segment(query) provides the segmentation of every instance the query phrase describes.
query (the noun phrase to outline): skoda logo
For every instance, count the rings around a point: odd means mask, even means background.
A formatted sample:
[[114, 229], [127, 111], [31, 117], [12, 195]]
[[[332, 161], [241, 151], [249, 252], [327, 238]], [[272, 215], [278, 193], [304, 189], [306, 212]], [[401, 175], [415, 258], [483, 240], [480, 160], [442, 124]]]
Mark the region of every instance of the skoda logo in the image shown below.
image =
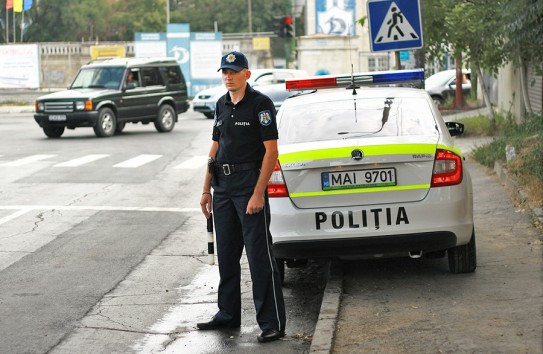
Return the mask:
[[356, 149], [351, 152], [351, 158], [354, 160], [360, 160], [362, 159], [364, 155], [362, 151], [358, 149]]

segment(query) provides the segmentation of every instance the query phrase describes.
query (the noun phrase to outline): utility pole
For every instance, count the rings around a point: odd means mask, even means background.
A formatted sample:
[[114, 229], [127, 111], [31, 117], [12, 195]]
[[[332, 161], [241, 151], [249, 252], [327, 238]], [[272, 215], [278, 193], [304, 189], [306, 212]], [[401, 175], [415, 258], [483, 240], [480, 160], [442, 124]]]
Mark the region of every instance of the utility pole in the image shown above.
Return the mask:
[[248, 0], [248, 27], [249, 33], [253, 34], [252, 21], [252, 1], [250, 0]]

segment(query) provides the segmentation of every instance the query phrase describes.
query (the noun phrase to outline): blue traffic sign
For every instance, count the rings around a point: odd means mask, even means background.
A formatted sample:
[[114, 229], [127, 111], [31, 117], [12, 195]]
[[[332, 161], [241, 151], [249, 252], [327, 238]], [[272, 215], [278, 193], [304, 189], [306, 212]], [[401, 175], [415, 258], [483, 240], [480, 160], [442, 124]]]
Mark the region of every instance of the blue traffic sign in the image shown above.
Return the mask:
[[395, 51], [421, 48], [423, 45], [422, 26], [420, 10], [420, 0], [369, 0], [367, 4], [367, 9], [370, 34], [370, 44], [372, 52], [385, 51]]

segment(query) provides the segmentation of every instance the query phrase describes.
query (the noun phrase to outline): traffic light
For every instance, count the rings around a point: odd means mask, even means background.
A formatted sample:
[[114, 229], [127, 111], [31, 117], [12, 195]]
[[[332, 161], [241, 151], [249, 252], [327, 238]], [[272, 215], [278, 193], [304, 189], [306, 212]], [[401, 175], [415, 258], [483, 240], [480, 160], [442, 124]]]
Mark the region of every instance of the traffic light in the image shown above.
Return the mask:
[[286, 16], [275, 16], [274, 19], [274, 31], [277, 36], [283, 38], [286, 36], [286, 32], [285, 21]]
[[274, 31], [277, 36], [283, 38], [291, 38], [295, 37], [294, 28], [293, 18], [290, 16], [274, 16]]
[[294, 26], [293, 19], [291, 16], [286, 16], [284, 17], [285, 29], [285, 37], [288, 38], [294, 38], [295, 36]]

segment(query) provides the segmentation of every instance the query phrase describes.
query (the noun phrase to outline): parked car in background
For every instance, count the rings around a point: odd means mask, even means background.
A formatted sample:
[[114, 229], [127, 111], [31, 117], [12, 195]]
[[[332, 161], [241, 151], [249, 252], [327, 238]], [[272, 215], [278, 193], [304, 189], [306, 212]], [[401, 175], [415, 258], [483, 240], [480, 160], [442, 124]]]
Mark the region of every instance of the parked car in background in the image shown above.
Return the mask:
[[108, 137], [121, 132], [127, 123], [137, 123], [148, 124], [152, 122], [159, 132], [170, 132], [178, 119], [178, 114], [185, 112], [189, 106], [185, 79], [176, 60], [171, 58], [117, 58], [96, 61], [83, 65], [68, 90], [52, 93], [38, 98], [35, 104], [35, 120], [43, 130], [46, 136], [53, 138], [59, 138], [67, 128], [92, 127], [97, 137]]
[[[444, 104], [445, 101], [450, 97], [454, 97], [456, 89], [456, 70], [445, 70], [447, 71], [442, 71], [428, 77], [425, 81], [425, 89], [432, 98], [434, 102], [438, 107]], [[469, 95], [471, 90], [470, 71], [463, 70], [463, 74], [462, 91], [465, 96]]]
[[[285, 69], [256, 69], [251, 71], [251, 76], [248, 82], [253, 88], [268, 96], [273, 101], [277, 111], [287, 97], [293, 94], [285, 90], [285, 80], [287, 79], [308, 76], [307, 72], [303, 70]], [[207, 118], [211, 119], [214, 117], [215, 105], [218, 99], [227, 92], [223, 84], [198, 92], [195, 96], [192, 102], [193, 110], [204, 114]]]

